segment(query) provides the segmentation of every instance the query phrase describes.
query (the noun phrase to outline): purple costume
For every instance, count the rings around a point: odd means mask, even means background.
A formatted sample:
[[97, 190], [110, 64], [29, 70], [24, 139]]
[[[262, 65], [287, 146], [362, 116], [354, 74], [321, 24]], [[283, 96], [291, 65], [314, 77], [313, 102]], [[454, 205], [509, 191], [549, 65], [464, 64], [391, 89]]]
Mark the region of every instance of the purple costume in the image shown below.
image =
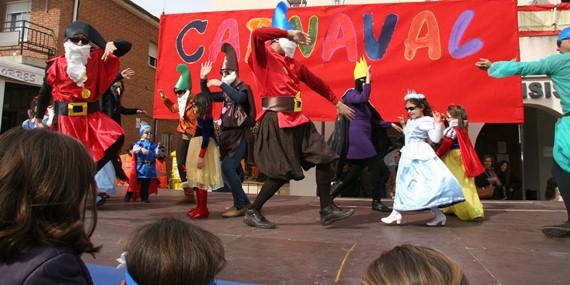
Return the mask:
[[[371, 133], [372, 135], [371, 125], [372, 111], [371, 113], [369, 100], [371, 89], [370, 84], [363, 84], [362, 88], [362, 92], [358, 92], [356, 89], [352, 88], [346, 91], [342, 101], [354, 110], [354, 119], [350, 121], [348, 141], [348, 146], [347, 159], [351, 160], [372, 158], [371, 157], [378, 155], [372, 142]], [[377, 121], [373, 123], [385, 128], [390, 127], [391, 123], [383, 121]]]

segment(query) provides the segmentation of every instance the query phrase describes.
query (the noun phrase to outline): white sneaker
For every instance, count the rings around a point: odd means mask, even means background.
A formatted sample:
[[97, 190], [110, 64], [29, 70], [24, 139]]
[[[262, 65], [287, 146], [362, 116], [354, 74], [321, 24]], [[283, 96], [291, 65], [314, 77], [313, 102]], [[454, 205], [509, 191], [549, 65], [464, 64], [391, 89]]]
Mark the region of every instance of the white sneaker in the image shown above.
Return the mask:
[[402, 220], [402, 215], [398, 212], [399, 211], [393, 210], [389, 216], [381, 219], [381, 223], [382, 222], [386, 224], [401, 224]]

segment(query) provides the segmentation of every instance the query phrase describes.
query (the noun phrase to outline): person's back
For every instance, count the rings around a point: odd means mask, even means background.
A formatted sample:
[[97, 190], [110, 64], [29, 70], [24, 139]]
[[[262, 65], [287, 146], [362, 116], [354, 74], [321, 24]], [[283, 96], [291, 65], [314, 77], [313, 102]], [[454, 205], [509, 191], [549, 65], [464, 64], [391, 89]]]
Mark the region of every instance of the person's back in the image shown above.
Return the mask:
[[88, 193], [93, 196], [95, 192], [94, 178], [95, 166], [90, 156], [80, 142], [74, 139], [57, 133], [39, 129], [31, 130], [15, 128], [0, 136], [0, 221], [0, 274], [3, 284], [93, 284], [88, 272], [80, 257], [82, 253], [95, 253], [98, 249], [90, 242], [89, 237], [93, 230], [96, 222], [91, 223], [91, 227], [87, 232], [83, 223], [86, 206], [85, 202], [90, 201], [90, 207], [94, 212], [93, 200], [87, 199]]

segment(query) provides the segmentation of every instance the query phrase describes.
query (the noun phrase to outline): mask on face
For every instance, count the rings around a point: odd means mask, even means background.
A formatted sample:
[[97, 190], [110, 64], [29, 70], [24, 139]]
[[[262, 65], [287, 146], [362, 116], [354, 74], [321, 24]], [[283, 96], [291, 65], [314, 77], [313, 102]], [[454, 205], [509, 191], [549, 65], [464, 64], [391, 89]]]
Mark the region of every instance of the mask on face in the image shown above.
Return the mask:
[[221, 82], [222, 80], [222, 82], [227, 84], [230, 85], [236, 80], [237, 75], [235, 71], [231, 71], [229, 74], [222, 76]]
[[292, 41], [286, 38], [279, 38], [278, 42], [281, 48], [285, 52], [285, 56], [290, 57], [288, 58], [293, 58], [297, 45]]

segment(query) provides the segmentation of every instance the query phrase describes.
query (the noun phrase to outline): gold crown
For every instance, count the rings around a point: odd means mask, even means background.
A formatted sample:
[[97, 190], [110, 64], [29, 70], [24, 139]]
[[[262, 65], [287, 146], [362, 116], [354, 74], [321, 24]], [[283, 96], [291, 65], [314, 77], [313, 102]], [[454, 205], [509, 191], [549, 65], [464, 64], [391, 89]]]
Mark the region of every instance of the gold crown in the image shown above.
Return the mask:
[[364, 56], [362, 56], [356, 63], [354, 70], [354, 78], [355, 80], [359, 78], [366, 77], [367, 72], [368, 68], [368, 65]]

